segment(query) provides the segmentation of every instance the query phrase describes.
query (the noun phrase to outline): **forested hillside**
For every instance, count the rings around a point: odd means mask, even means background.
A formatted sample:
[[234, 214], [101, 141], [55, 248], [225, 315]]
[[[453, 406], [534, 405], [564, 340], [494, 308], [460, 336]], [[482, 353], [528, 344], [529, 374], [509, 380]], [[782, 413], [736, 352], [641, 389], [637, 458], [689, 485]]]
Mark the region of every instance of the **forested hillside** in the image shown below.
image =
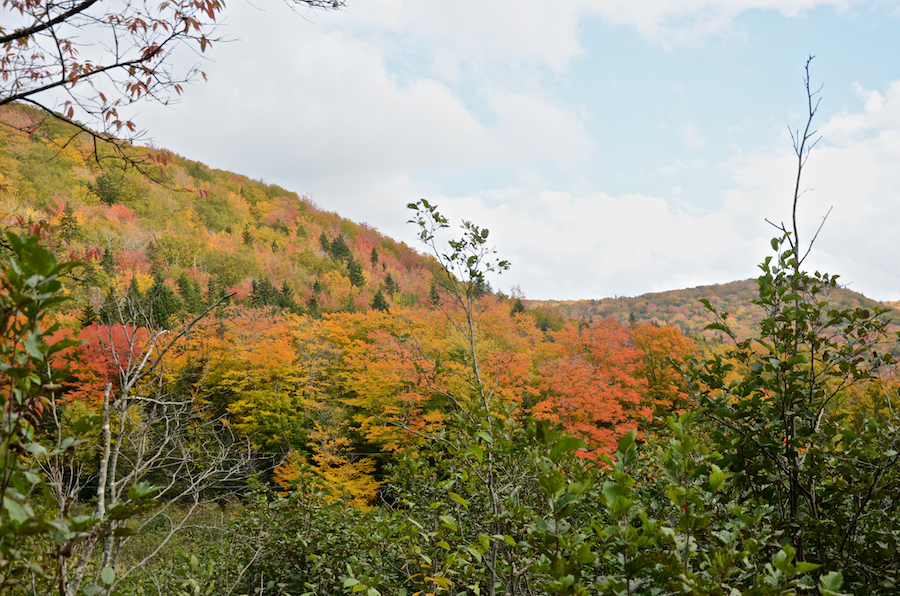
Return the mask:
[[58, 122], [47, 121], [36, 111], [19, 106], [5, 107], [4, 118], [22, 128], [37, 127], [30, 135], [5, 127], [0, 134], [0, 216], [50, 222], [57, 255], [78, 255], [92, 264], [75, 296], [78, 307], [99, 309], [103, 298], [96, 290], [115, 278], [135, 283], [144, 291], [153, 283], [154, 270], [174, 289], [196, 283], [202, 292], [234, 293], [234, 301], [259, 305], [282, 303], [296, 313], [367, 310], [379, 294], [378, 305], [420, 306], [428, 301], [428, 259], [366, 225], [351, 222], [290, 191], [175, 156], [161, 165], [157, 162], [139, 171], [111, 158], [94, 160], [93, 145], [80, 137], [66, 143], [75, 130]]
[[[130, 165], [97, 153], [87, 136], [20, 106], [8, 106], [2, 118], [24, 130], [0, 129], [0, 206], [4, 229], [0, 328], [2, 332], [3, 407], [0, 593], [60, 594], [386, 594], [792, 594], [893, 594], [900, 579], [898, 428], [891, 311], [839, 288], [835, 277], [803, 273], [791, 233], [778, 238], [758, 280], [628, 299], [538, 303], [493, 292], [485, 277], [509, 267], [492, 249], [489, 231], [466, 221], [459, 230], [425, 199], [409, 205], [423, 254], [288, 191], [157, 150], [136, 148]], [[456, 233], [445, 246], [436, 239], [439, 232]], [[701, 342], [715, 332], [728, 342]]]
[[[635, 297], [621, 297], [572, 301], [528, 301], [532, 308], [541, 309], [567, 319], [589, 320], [595, 318], [614, 318], [620, 322], [641, 324], [651, 322], [678, 327], [687, 336], [721, 339], [721, 332], [705, 329], [716, 318], [699, 300], [706, 299], [721, 312], [729, 314], [729, 323], [737, 336], [743, 339], [754, 336], [759, 322], [764, 315], [763, 309], [752, 302], [757, 298], [759, 288], [756, 280], [744, 280], [723, 284], [646, 294]], [[836, 287], [828, 293], [829, 303], [834, 307], [842, 309], [866, 308], [871, 310], [879, 307], [890, 309], [885, 317], [896, 321], [900, 320], [899, 303], [880, 303], [846, 288]]]

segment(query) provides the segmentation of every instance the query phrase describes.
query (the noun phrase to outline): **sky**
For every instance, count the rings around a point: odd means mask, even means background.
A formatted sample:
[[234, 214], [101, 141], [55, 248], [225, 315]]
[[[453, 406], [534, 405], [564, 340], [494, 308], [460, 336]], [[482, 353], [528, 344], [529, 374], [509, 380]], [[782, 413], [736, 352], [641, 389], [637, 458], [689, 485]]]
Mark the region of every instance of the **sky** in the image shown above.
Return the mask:
[[806, 245], [831, 209], [807, 261], [808, 269], [837, 273], [850, 288], [878, 300], [900, 300], [900, 3], [841, 0], [508, 0], [436, 2], [417, 0], [348, 0], [340, 11], [314, 12], [275, 0], [230, 0], [217, 33], [227, 38], [200, 59], [208, 80], [191, 85], [176, 105], [143, 105], [135, 118], [157, 145], [208, 165], [279, 185], [310, 197], [316, 204], [416, 247], [416, 235], [406, 205], [424, 197], [455, 223], [466, 219], [489, 229], [499, 257], [511, 261], [511, 270], [491, 280], [495, 288], [509, 293], [514, 285], [529, 299], [584, 299], [635, 295], [755, 277], [777, 231], [770, 223], [789, 223], [796, 165], [789, 131], [805, 125], [808, 110], [803, 67], [811, 54], [810, 77], [822, 100], [813, 125], [821, 138], [806, 163], [798, 212], [802, 242]]

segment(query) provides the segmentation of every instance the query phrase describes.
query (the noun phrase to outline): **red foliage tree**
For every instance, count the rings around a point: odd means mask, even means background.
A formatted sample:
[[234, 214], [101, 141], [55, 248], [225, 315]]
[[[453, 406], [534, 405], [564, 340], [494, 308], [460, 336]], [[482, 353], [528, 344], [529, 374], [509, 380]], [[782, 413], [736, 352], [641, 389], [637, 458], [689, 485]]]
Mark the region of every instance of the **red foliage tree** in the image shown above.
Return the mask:
[[561, 422], [567, 431], [586, 440], [590, 448], [603, 452], [613, 452], [620, 437], [649, 418], [653, 410], [644, 403], [643, 392], [647, 382], [638, 375], [642, 353], [632, 345], [628, 328], [612, 318], [583, 326], [571, 322], [554, 334], [555, 354], [541, 366], [546, 389], [544, 398], [534, 408], [535, 415]]
[[95, 323], [81, 330], [77, 337], [83, 344], [67, 351], [63, 356], [67, 363], [71, 374], [65, 399], [83, 401], [96, 405], [100, 404], [107, 384], [112, 383], [114, 392], [119, 389], [120, 371], [135, 367], [137, 359], [141, 357], [145, 345], [149, 338], [149, 332], [145, 329], [122, 324], [106, 325]]

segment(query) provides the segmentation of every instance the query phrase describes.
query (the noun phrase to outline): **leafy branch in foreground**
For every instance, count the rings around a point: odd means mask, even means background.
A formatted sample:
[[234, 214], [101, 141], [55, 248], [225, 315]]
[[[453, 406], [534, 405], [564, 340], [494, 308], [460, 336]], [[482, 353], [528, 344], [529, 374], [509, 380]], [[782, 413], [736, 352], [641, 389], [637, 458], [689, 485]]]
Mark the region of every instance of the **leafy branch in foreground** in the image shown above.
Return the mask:
[[[900, 584], [900, 546], [893, 522], [898, 513], [900, 420], [892, 408], [853, 418], [843, 408], [854, 391], [883, 382], [880, 374], [896, 364], [887, 346], [892, 339], [883, 308], [831, 308], [829, 296], [838, 286], [838, 275], [805, 272], [801, 267], [815, 241], [815, 235], [804, 252], [800, 243], [796, 215], [800, 197], [800, 176], [815, 139], [811, 124], [819, 103], [809, 83], [809, 60], [804, 77], [809, 109], [805, 131], [793, 133], [798, 163], [793, 205], [794, 220], [792, 230], [776, 225], [782, 236], [771, 240], [776, 256], [764, 259], [755, 304], [763, 310], [758, 337], [739, 341], [724, 355], [707, 361], [697, 373], [695, 392], [713, 422], [712, 438], [717, 449], [724, 454], [723, 466], [732, 471], [742, 499], [773, 505], [774, 526], [795, 549], [798, 561], [816, 564], [821, 575], [842, 569], [852, 592], [880, 587], [890, 590]], [[708, 327], [735, 336], [722, 316], [705, 300], [703, 303], [721, 319]]]

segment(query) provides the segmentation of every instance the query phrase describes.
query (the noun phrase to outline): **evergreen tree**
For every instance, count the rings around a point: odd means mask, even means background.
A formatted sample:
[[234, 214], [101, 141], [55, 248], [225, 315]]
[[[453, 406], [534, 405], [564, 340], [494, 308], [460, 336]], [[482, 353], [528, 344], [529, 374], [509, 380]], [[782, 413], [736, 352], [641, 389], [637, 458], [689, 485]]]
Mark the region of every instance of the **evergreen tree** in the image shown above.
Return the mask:
[[165, 276], [165, 269], [163, 256], [156, 242], [152, 242], [146, 249], [146, 255], [147, 259], [150, 263], [150, 272], [154, 277]]
[[112, 253], [111, 249], [107, 246], [104, 250], [103, 255], [100, 262], [102, 267], [106, 273], [112, 276], [115, 272], [116, 260]]
[[95, 183], [95, 191], [102, 202], [108, 205], [112, 205], [120, 201], [124, 185], [124, 176], [121, 171], [105, 170], [97, 179]]
[[352, 259], [352, 254], [350, 249], [343, 237], [343, 235], [339, 235], [331, 242], [330, 249], [331, 256], [334, 260], [343, 261], [347, 261]]
[[352, 285], [357, 287], [361, 287], [365, 285], [365, 279], [361, 265], [356, 260], [351, 257], [348, 262], [348, 273], [349, 279]]
[[378, 290], [373, 297], [371, 305], [372, 309], [381, 311], [386, 312], [389, 310], [389, 306], [382, 291]]
[[277, 297], [277, 305], [282, 308], [294, 313], [298, 314], [302, 311], [300, 305], [295, 302], [293, 292], [287, 284], [286, 282], [283, 282], [281, 290]]
[[370, 254], [370, 261], [373, 266], [377, 264], [379, 260], [379, 256], [378, 254], [377, 247], [373, 247]]
[[251, 233], [248, 225], [245, 229], [242, 234], [242, 240], [244, 245], [249, 246], [253, 246], [253, 237]]
[[183, 305], [182, 301], [179, 297], [165, 282], [166, 278], [162, 274], [158, 274], [154, 278], [153, 284], [149, 290], [147, 296], [146, 301], [149, 308], [149, 314], [152, 324], [158, 328], [169, 328], [171, 317], [181, 309]]
[[388, 273], [385, 279], [384, 284], [384, 290], [387, 295], [392, 297], [398, 290], [399, 288], [395, 281], [390, 273]]
[[250, 304], [257, 307], [274, 305], [278, 305], [280, 301], [280, 295], [276, 288], [268, 278], [262, 278], [260, 281], [252, 280], [251, 284], [251, 292], [248, 299]]
[[321, 314], [316, 296], [314, 295], [307, 300], [307, 312], [311, 317], [316, 318], [320, 318]]
[[328, 238], [324, 230], [319, 237], [320, 247], [327, 253], [331, 254], [331, 243]]
[[218, 274], [214, 274], [208, 281], [206, 300], [207, 304], [211, 305], [219, 301], [227, 295], [227, 287]]
[[525, 313], [526, 309], [524, 305], [521, 300], [517, 298], [514, 303], [511, 309], [511, 315], [515, 315], [521, 313]]
[[93, 306], [89, 301], [82, 311], [80, 318], [80, 322], [82, 329], [89, 326], [98, 320], [98, 315]]
[[176, 281], [179, 294], [187, 311], [193, 314], [198, 314], [203, 308], [203, 303], [200, 286], [196, 281], [191, 281], [183, 271]]
[[485, 276], [481, 276], [472, 281], [473, 286], [472, 290], [473, 296], [478, 297], [482, 297], [493, 294], [493, 290], [490, 284], [484, 277]]
[[133, 276], [125, 293], [124, 297], [120, 298], [116, 296], [113, 290], [109, 289], [97, 317], [103, 324], [110, 325], [118, 323], [125, 323], [136, 322], [140, 325], [145, 324], [142, 318], [143, 310], [143, 295], [138, 287], [136, 278]]
[[437, 307], [440, 303], [440, 294], [438, 289], [436, 283], [432, 282], [430, 286], [429, 295], [429, 302], [432, 307]]
[[74, 213], [71, 203], [67, 201], [65, 207], [61, 216], [58, 228], [60, 238], [66, 242], [69, 242], [79, 236], [80, 232], [80, 227]]
[[126, 302], [130, 304], [138, 304], [141, 300], [143, 296], [138, 285], [136, 277], [132, 275], [128, 288], [126, 292]]

